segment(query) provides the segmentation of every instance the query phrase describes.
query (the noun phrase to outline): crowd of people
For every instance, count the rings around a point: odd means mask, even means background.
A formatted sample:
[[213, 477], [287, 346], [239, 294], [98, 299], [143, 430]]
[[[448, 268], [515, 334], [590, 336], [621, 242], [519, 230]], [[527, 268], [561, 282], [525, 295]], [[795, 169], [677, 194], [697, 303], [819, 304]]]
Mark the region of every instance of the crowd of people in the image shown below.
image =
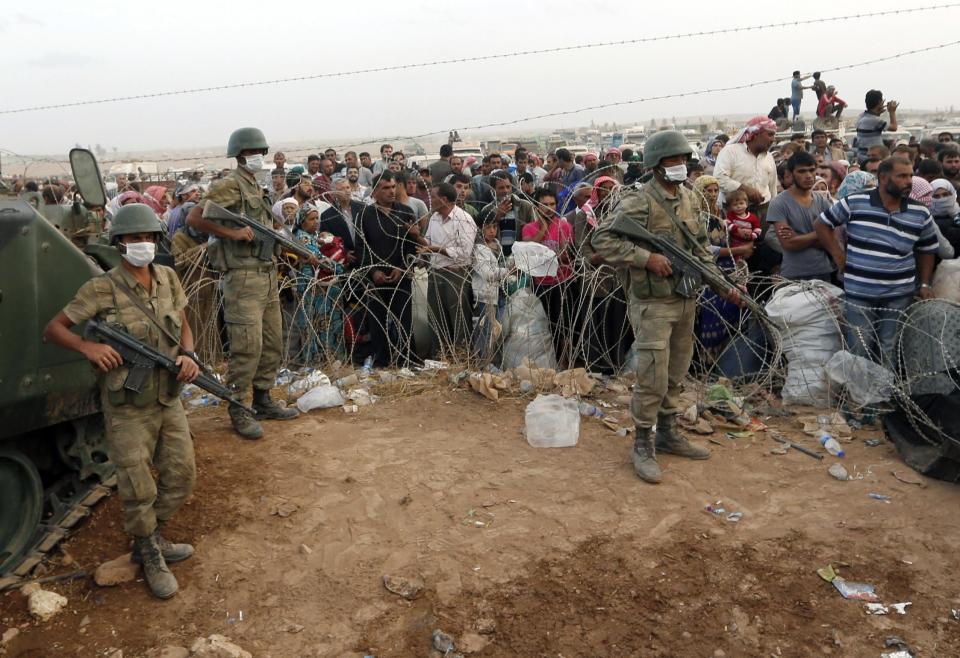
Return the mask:
[[[759, 115], [732, 136], [715, 134], [698, 154], [680, 131], [664, 130], [649, 136], [640, 153], [612, 147], [577, 157], [566, 147], [541, 155], [523, 149], [463, 159], [444, 144], [437, 161], [421, 167], [386, 143], [374, 161], [369, 153], [325, 151], [294, 165], [275, 152], [272, 170], [264, 166], [271, 147], [258, 128], [238, 128], [229, 138], [226, 154], [237, 162], [205, 188], [197, 179], [180, 180], [174, 189], [121, 176], [106, 207], [88, 208], [121, 258], [119, 265], [88, 281], [46, 328], [46, 339], [82, 354], [101, 371], [101, 399], [111, 460], [116, 464], [126, 527], [153, 594], [168, 599], [179, 587], [167, 564], [190, 557], [194, 548], [165, 539], [161, 527], [189, 495], [197, 470], [178, 387], [197, 378], [196, 339], [213, 330], [227, 354], [225, 382], [243, 403], [227, 404], [233, 429], [245, 440], [263, 437], [262, 420], [292, 420], [299, 411], [270, 396], [283, 361], [313, 365], [344, 358], [366, 367], [413, 366], [432, 356], [506, 367], [506, 343], [514, 336], [533, 362], [613, 374], [629, 367], [636, 373], [630, 412], [636, 429], [632, 458], [637, 477], [652, 484], [662, 481], [657, 453], [707, 460], [710, 450], [692, 443], [678, 431], [679, 394], [692, 362], [707, 366], [720, 355], [753, 306], [746, 292], [761, 299], [775, 282], [825, 282], [845, 290], [847, 350], [890, 366], [898, 317], [914, 300], [931, 298], [936, 265], [960, 250], [960, 150], [949, 133], [917, 142], [888, 143], [885, 132], [896, 129], [897, 104], [873, 89], [866, 94], [853, 145], [821, 126], [778, 142], [777, 119]], [[70, 328], [95, 317], [115, 323], [175, 361], [180, 372], [155, 371], [136, 391], [125, 385], [128, 366], [111, 346], [84, 339]], [[23, 197], [39, 205], [84, 204], [70, 185], [20, 180]], [[430, 340], [417, 344], [413, 316], [416, 306], [425, 311]], [[166, 250], [176, 268], [158, 267], [157, 254]], [[69, 236], [80, 243], [98, 238], [86, 231]], [[548, 326], [546, 342], [536, 340], [536, 324]], [[793, 84], [802, 97], [803, 78], [798, 71]]]

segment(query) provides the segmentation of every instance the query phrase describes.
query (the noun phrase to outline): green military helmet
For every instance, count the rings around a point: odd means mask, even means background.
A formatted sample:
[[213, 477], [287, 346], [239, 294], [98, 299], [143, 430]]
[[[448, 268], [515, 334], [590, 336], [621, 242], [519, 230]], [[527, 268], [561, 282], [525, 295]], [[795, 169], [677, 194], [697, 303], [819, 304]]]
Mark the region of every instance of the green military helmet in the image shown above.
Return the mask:
[[233, 158], [239, 156], [243, 150], [261, 150], [265, 152], [270, 149], [263, 133], [260, 129], [251, 127], [245, 127], [235, 130], [229, 137], [226, 156]]
[[643, 163], [645, 168], [650, 169], [658, 166], [662, 159], [673, 156], [680, 155], [690, 156], [694, 151], [685, 137], [678, 131], [669, 130], [657, 132], [644, 142], [643, 153]]
[[110, 230], [110, 239], [111, 245], [120, 236], [124, 235], [146, 233], [162, 233], [163, 231], [159, 218], [153, 210], [145, 204], [139, 203], [133, 203], [121, 207], [113, 219]]

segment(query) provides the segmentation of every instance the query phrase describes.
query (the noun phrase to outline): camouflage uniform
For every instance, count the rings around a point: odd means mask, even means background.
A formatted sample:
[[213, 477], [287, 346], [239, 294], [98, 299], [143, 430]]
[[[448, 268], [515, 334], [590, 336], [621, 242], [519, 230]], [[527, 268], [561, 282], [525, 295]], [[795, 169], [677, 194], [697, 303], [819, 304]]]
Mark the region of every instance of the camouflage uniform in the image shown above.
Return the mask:
[[[619, 268], [624, 289], [628, 292], [628, 314], [635, 335], [634, 349], [638, 354], [637, 377], [631, 405], [631, 413], [637, 428], [650, 429], [661, 418], [675, 416], [679, 410], [681, 383], [689, 368], [693, 352], [693, 332], [697, 299], [681, 297], [674, 292], [676, 268], [672, 277], [662, 277], [649, 271], [645, 267], [652, 252], [609, 230], [610, 222], [606, 220], [594, 233], [591, 240], [592, 247], [609, 264]], [[677, 245], [688, 245], [681, 231], [657, 201], [657, 195], [662, 196], [662, 203], [669, 204], [702, 248], [695, 255], [709, 266], [715, 266], [708, 247], [707, 226], [697, 209], [697, 203], [692, 193], [683, 186], [678, 187], [676, 195], [671, 195], [654, 179], [638, 192], [627, 193], [608, 217], [624, 213], [653, 233], [671, 236]]]
[[[246, 392], [252, 384], [255, 389], [268, 390], [273, 387], [282, 359], [282, 326], [278, 286], [276, 257], [266, 262], [256, 256], [256, 243], [220, 239], [208, 248], [208, 254], [214, 267], [222, 271], [224, 316], [230, 343], [230, 355], [227, 374], [227, 383], [241, 392]], [[211, 188], [205, 199], [237, 213], [242, 213], [272, 229], [273, 225], [269, 199], [252, 174], [238, 167]]]
[[[147, 537], [157, 529], [157, 523], [168, 520], [191, 493], [195, 480], [194, 446], [180, 396], [181, 386], [175, 375], [155, 368], [144, 390], [138, 394], [123, 389], [129, 368], [121, 366], [100, 377], [101, 401], [105, 419], [109, 458], [117, 468], [118, 490], [123, 506], [125, 531], [136, 537]], [[122, 265], [86, 282], [62, 311], [72, 323], [78, 324], [94, 317], [121, 324], [128, 334], [172, 358], [179, 354], [179, 345], [174, 345], [147, 316], [113, 283], [114, 279], [125, 283], [146, 303], [174, 337], [181, 338], [182, 312], [187, 302], [183, 289], [173, 270], [164, 266], [150, 265], [152, 284], [149, 293]], [[159, 477], [156, 483], [150, 470], [152, 465], [157, 469]]]

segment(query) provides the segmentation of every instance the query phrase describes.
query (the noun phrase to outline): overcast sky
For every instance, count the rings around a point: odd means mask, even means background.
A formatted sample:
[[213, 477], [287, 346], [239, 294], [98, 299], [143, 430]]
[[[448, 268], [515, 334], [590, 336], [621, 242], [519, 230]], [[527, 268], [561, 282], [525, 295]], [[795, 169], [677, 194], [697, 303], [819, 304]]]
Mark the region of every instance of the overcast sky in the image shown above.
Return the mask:
[[[4, 11], [0, 21], [2, 110], [30, 106], [509, 51], [625, 39], [916, 6], [921, 3], [876, 0], [866, 5], [817, 0], [795, 3], [698, 0], [664, 3], [599, 0], [570, 1], [486, 0], [474, 3], [397, 1], [287, 3], [241, 0], [226, 3], [168, 0], [160, 4], [51, 0]], [[956, 39], [960, 8], [897, 16], [506, 59], [80, 107], [0, 116], [0, 148], [23, 153], [64, 154], [75, 142], [129, 150], [224, 147], [231, 129], [247, 124], [262, 128], [271, 142], [408, 135], [635, 98], [751, 82], [866, 60]], [[945, 107], [955, 102], [954, 85], [940, 73], [953, 70], [960, 48], [956, 47], [823, 76], [859, 112], [865, 90], [876, 86], [908, 107]], [[620, 107], [503, 129], [504, 135], [595, 122], [643, 123], [653, 117], [768, 112], [776, 97], [789, 95], [788, 82], [770, 86]], [[816, 97], [807, 91], [803, 109], [812, 113]]]

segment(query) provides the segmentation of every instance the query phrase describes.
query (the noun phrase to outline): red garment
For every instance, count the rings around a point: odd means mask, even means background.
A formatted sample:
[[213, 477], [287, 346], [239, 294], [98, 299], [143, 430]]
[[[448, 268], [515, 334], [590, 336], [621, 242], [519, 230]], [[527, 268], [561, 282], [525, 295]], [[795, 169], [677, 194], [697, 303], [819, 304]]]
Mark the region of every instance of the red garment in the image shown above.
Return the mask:
[[[727, 229], [729, 233], [729, 240], [731, 248], [743, 246], [751, 243], [760, 238], [761, 230], [761, 223], [759, 217], [752, 212], [748, 212], [746, 217], [738, 217], [732, 210], [727, 212]], [[735, 229], [747, 229], [751, 231], [752, 235], [751, 239], [740, 238]], [[741, 260], [742, 256], [737, 256], [736, 259]]]
[[817, 116], [822, 118], [826, 116], [826, 107], [831, 104], [846, 107], [847, 103], [835, 94], [830, 96], [824, 91], [819, 101], [817, 109]]

